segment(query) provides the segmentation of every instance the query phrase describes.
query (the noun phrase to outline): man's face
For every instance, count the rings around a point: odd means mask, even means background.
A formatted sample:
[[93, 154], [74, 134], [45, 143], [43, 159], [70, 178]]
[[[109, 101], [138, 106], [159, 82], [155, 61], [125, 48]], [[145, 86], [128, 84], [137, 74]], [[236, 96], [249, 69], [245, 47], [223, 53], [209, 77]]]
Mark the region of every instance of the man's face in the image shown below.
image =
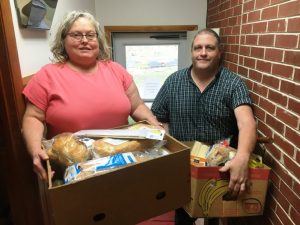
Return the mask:
[[221, 53], [219, 48], [217, 44], [217, 40], [212, 34], [206, 33], [202, 33], [198, 35], [197, 35], [193, 43], [192, 54], [192, 60], [193, 68], [197, 70], [214, 70], [218, 68], [221, 56]]

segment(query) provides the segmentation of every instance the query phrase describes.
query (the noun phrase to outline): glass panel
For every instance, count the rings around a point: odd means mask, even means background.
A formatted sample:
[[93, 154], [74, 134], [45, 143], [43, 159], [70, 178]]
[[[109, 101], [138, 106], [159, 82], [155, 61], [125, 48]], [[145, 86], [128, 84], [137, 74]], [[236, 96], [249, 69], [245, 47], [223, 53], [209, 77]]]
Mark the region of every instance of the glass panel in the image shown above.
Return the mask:
[[144, 101], [150, 101], [154, 99], [164, 81], [169, 75], [178, 70], [178, 44], [168, 45], [129, 45], [125, 46], [126, 62], [126, 68], [129, 73], [133, 75], [134, 80], [139, 90], [140, 95]]

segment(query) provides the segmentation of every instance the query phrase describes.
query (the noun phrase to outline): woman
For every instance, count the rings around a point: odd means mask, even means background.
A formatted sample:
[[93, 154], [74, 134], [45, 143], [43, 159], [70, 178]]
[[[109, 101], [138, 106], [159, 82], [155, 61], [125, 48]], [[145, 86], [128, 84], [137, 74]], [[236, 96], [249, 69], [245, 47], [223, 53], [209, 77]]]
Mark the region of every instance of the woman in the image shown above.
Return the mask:
[[26, 109], [23, 120], [23, 133], [28, 150], [33, 160], [34, 170], [42, 180], [47, 180], [46, 172], [42, 165], [42, 161], [48, 159], [47, 154], [41, 148], [41, 141], [44, 135], [49, 139], [58, 134], [64, 132], [73, 132], [84, 129], [105, 129], [128, 124], [128, 118], [129, 114], [136, 121], [143, 120], [147, 120], [153, 125], [159, 125], [158, 121], [144, 103], [140, 97], [136, 86], [130, 74], [120, 65], [110, 60], [110, 51], [105, 41], [105, 37], [98, 23], [91, 14], [85, 12], [73, 11], [68, 14], [58, 28], [51, 50], [53, 54], [53, 64], [48, 64], [41, 68], [24, 89], [23, 93], [26, 97], [27, 101]]

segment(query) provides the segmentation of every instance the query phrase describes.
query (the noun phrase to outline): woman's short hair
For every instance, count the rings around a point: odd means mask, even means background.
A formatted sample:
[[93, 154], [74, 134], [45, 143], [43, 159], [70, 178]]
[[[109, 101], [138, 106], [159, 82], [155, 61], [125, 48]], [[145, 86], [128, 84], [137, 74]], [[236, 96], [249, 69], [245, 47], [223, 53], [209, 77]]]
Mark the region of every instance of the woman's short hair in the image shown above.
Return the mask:
[[69, 57], [65, 49], [64, 42], [65, 37], [66, 38], [67, 34], [74, 23], [78, 18], [85, 18], [89, 20], [92, 24], [94, 26], [95, 30], [98, 35], [97, 39], [99, 44], [99, 54], [96, 59], [103, 60], [110, 60], [111, 58], [111, 51], [107, 44], [106, 39], [104, 33], [101, 29], [99, 24], [95, 19], [93, 15], [87, 12], [81, 11], [72, 11], [68, 13], [67, 13], [59, 25], [56, 31], [53, 41], [51, 45], [51, 51], [53, 55], [53, 57], [52, 61], [56, 63], [65, 63], [68, 59]]

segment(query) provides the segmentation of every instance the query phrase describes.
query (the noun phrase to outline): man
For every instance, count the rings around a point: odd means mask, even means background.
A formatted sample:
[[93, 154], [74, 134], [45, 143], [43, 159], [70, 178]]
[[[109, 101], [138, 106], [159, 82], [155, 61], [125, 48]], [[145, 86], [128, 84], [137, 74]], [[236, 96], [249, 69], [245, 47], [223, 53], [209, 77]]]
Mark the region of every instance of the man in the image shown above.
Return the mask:
[[[231, 138], [231, 145], [237, 148], [237, 154], [231, 161], [220, 169], [221, 172], [229, 171], [230, 175], [229, 190], [234, 197], [245, 191], [248, 174], [248, 163], [250, 155], [255, 146], [256, 140], [256, 125], [251, 106], [251, 100], [246, 86], [240, 77], [222, 66], [222, 55], [219, 36], [212, 29], [203, 29], [197, 33], [193, 41], [191, 52], [192, 56], [192, 63], [191, 67], [180, 70], [169, 76], [160, 90], [153, 103], [152, 110], [160, 122], [162, 122], [171, 135], [181, 141], [192, 141], [196, 140], [212, 144], [217, 142], [226, 138]], [[192, 224], [196, 220], [191, 218], [185, 213], [183, 209], [177, 209], [175, 217], [175, 225], [187, 225]]]

